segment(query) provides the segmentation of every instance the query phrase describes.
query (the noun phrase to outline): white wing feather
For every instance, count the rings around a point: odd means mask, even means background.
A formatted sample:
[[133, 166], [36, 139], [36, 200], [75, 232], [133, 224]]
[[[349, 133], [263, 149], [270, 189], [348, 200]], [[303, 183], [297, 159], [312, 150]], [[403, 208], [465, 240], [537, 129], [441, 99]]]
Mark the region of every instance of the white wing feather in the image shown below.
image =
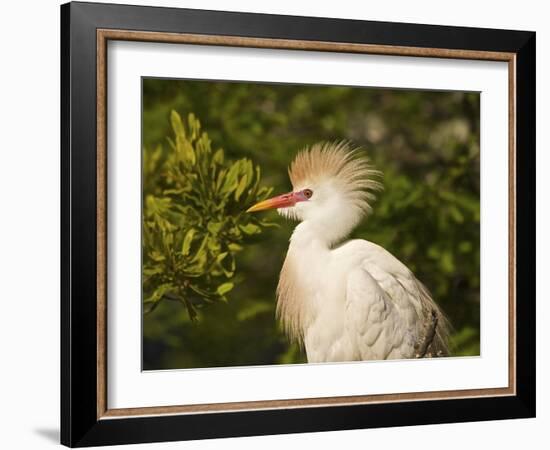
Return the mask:
[[346, 327], [355, 347], [359, 349], [361, 360], [380, 359], [414, 358], [416, 352], [415, 347], [423, 336], [427, 316], [433, 303], [426, 291], [408, 268], [386, 250], [374, 244], [364, 241], [355, 241], [356, 245], [361, 242], [369, 246], [367, 254], [358, 267], [351, 271], [347, 280], [345, 312]]
[[414, 354], [414, 346], [418, 339], [418, 331], [416, 325], [418, 316], [412, 303], [408, 298], [408, 294], [398, 281], [389, 274], [377, 280], [366, 267], [361, 267], [354, 270], [348, 277], [346, 300], [346, 328], [355, 348], [359, 350], [361, 360], [404, 358], [411, 358]]

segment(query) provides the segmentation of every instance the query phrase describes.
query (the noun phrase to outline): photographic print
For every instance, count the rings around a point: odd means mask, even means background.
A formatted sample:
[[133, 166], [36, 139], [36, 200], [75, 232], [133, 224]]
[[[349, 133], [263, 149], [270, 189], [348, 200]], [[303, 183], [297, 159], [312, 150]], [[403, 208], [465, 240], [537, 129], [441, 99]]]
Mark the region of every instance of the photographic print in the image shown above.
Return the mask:
[[74, 3], [61, 6], [61, 443], [70, 446], [109, 445], [535, 417], [535, 399], [534, 214], [535, 32], [520, 31], [121, 5]]
[[475, 92], [411, 90], [360, 87], [142, 78], [142, 228], [143, 370], [149, 370], [471, 356], [480, 355], [480, 249], [480, 95]]

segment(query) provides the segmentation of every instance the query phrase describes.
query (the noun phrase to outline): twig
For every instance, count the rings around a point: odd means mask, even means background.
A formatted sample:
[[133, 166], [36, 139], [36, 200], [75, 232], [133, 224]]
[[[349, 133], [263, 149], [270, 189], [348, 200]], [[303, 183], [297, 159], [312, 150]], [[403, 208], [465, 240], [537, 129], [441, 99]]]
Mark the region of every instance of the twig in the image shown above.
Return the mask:
[[433, 357], [432, 352], [428, 353], [428, 350], [433, 341], [435, 337], [438, 320], [437, 312], [433, 309], [425, 327], [426, 333], [422, 341], [416, 344], [415, 347], [417, 351], [415, 355], [416, 358]]

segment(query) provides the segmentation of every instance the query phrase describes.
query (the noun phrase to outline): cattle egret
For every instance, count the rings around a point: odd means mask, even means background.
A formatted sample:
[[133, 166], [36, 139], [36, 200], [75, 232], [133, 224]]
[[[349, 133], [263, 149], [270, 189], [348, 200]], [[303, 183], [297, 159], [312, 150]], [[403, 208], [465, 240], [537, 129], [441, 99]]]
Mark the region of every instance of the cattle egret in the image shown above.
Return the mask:
[[304, 346], [308, 362], [326, 362], [412, 358], [447, 354], [447, 321], [427, 290], [406, 266], [385, 249], [372, 242], [356, 239], [344, 241], [350, 233], [371, 210], [370, 202], [374, 199], [373, 191], [381, 189], [380, 172], [373, 169], [360, 149], [354, 148], [347, 142], [334, 143], [320, 143], [299, 152], [288, 169], [293, 191], [258, 203], [247, 210], [252, 212], [276, 208], [281, 216], [299, 221], [291, 236], [288, 251], [280, 275], [277, 291], [277, 316], [289, 338]]

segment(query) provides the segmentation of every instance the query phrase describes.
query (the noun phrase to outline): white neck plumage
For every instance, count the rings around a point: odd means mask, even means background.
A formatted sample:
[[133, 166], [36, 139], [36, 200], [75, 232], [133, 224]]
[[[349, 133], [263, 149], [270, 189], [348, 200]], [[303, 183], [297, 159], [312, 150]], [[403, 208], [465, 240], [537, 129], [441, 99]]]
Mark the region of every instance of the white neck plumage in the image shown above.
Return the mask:
[[350, 217], [334, 217], [329, 220], [315, 220], [307, 219], [298, 224], [295, 228], [290, 239], [290, 248], [295, 247], [304, 247], [313, 246], [329, 250], [340, 243], [348, 236], [356, 225], [358, 221], [354, 216], [350, 215]]

